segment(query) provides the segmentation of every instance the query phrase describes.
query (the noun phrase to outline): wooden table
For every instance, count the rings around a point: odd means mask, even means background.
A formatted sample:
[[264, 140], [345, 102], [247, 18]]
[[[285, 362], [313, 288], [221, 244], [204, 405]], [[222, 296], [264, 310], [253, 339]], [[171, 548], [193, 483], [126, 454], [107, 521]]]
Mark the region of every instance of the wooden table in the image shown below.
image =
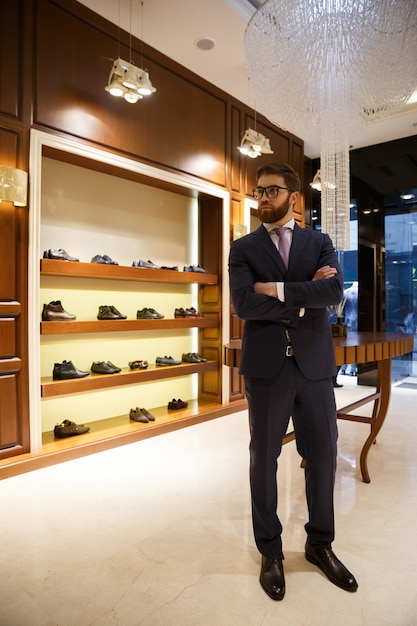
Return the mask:
[[[361, 423], [370, 424], [370, 433], [365, 441], [360, 454], [360, 465], [363, 481], [370, 484], [370, 478], [367, 463], [367, 457], [371, 446], [376, 440], [377, 435], [381, 429], [386, 417], [391, 394], [391, 359], [408, 353], [413, 350], [413, 336], [401, 333], [348, 332], [348, 338], [333, 338], [336, 362], [338, 366], [345, 364], [377, 362], [377, 378], [375, 392], [349, 405], [337, 409], [337, 418]], [[233, 367], [238, 367], [240, 362], [241, 340], [232, 342], [224, 346], [224, 364]], [[371, 417], [350, 414], [360, 407], [373, 401], [372, 413]], [[294, 433], [288, 433], [284, 439], [284, 443], [294, 439]]]

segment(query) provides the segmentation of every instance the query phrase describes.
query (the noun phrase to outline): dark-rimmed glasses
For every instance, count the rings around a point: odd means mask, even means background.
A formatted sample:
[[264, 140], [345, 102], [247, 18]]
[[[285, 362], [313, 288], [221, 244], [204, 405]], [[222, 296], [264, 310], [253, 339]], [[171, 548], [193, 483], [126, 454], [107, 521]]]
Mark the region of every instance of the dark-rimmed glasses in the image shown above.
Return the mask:
[[273, 186], [263, 187], [259, 186], [254, 188], [252, 192], [254, 199], [261, 200], [265, 192], [268, 199], [272, 199], [278, 196], [280, 190], [285, 190], [292, 191], [288, 188], [277, 185], [271, 185]]

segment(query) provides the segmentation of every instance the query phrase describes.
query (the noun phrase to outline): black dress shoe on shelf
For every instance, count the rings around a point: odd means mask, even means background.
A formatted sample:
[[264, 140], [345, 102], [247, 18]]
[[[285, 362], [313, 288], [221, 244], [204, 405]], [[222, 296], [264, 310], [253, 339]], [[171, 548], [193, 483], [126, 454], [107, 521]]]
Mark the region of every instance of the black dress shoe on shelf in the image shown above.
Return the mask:
[[148, 260], [149, 261], [140, 260], [138, 261], [133, 261], [132, 265], [133, 267], [144, 268], [156, 269], [160, 269], [158, 265], [154, 264], [152, 261]]
[[121, 369], [114, 366], [109, 363], [111, 362], [99, 362], [97, 361], [92, 363], [91, 370], [92, 372], [100, 374], [113, 374], [121, 371]]
[[118, 316], [119, 319], [127, 319], [127, 316], [121, 313], [117, 310], [117, 308], [112, 305], [110, 305], [109, 308], [111, 312], [112, 313]]
[[114, 320], [127, 319], [127, 316], [122, 314], [112, 305], [100, 305], [97, 317], [97, 319], [102, 320]]
[[79, 262], [78, 258], [71, 257], [64, 249], [60, 249], [56, 250], [54, 249], [50, 249], [45, 251], [44, 250], [43, 257], [44, 258], [55, 260], [63, 260], [68, 261]]
[[178, 266], [161, 266], [160, 269], [164, 270], [177, 271], [179, 270]]
[[91, 259], [91, 263], [106, 264], [118, 265], [118, 262], [117, 262], [113, 260], [107, 255], [96, 255]]
[[278, 601], [283, 599], [285, 594], [285, 580], [284, 576], [283, 563], [281, 559], [269, 558], [262, 555], [262, 560], [260, 576], [260, 584], [269, 597]]
[[184, 272], [190, 272], [207, 273], [207, 269], [206, 271], [201, 265], [192, 265], [188, 266], [184, 266]]
[[108, 361], [105, 363], [110, 367], [117, 373], [121, 372], [121, 368], [117, 366], [115, 366], [112, 362]]
[[156, 360], [156, 365], [160, 366], [165, 365], [172, 366], [181, 364], [181, 361], [175, 359], [171, 356], [165, 356], [163, 357], [157, 357]]
[[65, 311], [60, 300], [56, 301], [53, 301], [48, 304], [43, 305], [42, 317], [42, 321], [72, 321], [76, 319], [76, 316]]
[[138, 310], [136, 315], [137, 319], [163, 319], [165, 315], [163, 315], [152, 308], [143, 308], [142, 310]]
[[347, 591], [354, 592], [357, 590], [358, 586], [356, 579], [347, 569], [336, 556], [331, 548], [319, 547], [321, 548], [313, 548], [306, 542], [305, 549], [305, 556], [307, 561], [319, 567], [332, 583]]
[[65, 360], [61, 363], [55, 363], [53, 370], [53, 380], [63, 380], [81, 378], [88, 376], [89, 372], [79, 370], [73, 365], [72, 361], [67, 361]]

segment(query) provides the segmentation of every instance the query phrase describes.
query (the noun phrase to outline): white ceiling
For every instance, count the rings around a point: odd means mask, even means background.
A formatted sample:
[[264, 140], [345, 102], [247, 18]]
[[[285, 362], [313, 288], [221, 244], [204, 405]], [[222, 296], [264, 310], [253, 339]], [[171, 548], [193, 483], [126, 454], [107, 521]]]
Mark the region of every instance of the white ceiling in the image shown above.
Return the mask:
[[[142, 0], [78, 0], [84, 5], [144, 42], [233, 96], [242, 102], [262, 113], [262, 102], [256, 101], [250, 89], [246, 67], [244, 45], [244, 34], [248, 19], [263, 0]], [[355, 149], [411, 136], [417, 134], [417, 103], [407, 105], [403, 113], [385, 121], [372, 124], [351, 135], [351, 147]], [[316, 159], [320, 154], [320, 143], [318, 133], [303, 136], [306, 156]], [[196, 47], [196, 41], [201, 38], [212, 38], [216, 45], [210, 50], [201, 50]]]

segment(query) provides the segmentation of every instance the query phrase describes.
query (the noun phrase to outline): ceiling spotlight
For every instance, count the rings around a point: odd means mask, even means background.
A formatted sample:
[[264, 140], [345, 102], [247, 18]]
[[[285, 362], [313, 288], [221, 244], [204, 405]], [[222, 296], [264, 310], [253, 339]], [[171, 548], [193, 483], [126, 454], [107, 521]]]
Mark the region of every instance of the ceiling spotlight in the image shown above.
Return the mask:
[[319, 168], [316, 173], [314, 177], [312, 183], [311, 181], [310, 186], [314, 189], [318, 191], [321, 191], [321, 173]]
[[238, 149], [242, 154], [251, 158], [256, 158], [264, 154], [273, 154], [270, 145], [270, 140], [260, 133], [254, 130], [249, 128], [245, 132], [240, 145]]
[[140, 70], [139, 83], [137, 88], [138, 92], [142, 95], [149, 95], [155, 92], [157, 90], [153, 86], [150, 80], [148, 70]]
[[148, 71], [137, 67], [132, 63], [127, 62], [118, 57], [113, 63], [110, 73], [108, 83], [105, 87], [105, 91], [116, 97], [123, 97], [128, 103], [136, 103], [144, 96], [150, 95], [156, 91], [150, 80]]

